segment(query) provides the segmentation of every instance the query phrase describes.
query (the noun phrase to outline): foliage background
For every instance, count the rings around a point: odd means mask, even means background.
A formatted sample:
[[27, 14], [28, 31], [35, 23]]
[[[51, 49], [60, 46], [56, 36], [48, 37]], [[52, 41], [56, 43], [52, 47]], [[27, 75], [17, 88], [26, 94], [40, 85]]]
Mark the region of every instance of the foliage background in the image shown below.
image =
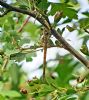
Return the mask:
[[[0, 70], [0, 100], [32, 100], [33, 97], [36, 100], [88, 100], [89, 96], [89, 90], [88, 92], [89, 86], [89, 81], [88, 74], [86, 77], [86, 73], [87, 75], [89, 70], [70, 54], [68, 52], [63, 54], [59, 53], [60, 50], [56, 50], [59, 48], [51, 48], [48, 53], [48, 54], [51, 58], [52, 59], [47, 58], [47, 64], [46, 75], [47, 83], [42, 83], [41, 78], [39, 79], [35, 77], [32, 80], [28, 80], [27, 76], [28, 74], [30, 79], [31, 79], [31, 73], [34, 69], [34, 72], [32, 73], [36, 72], [36, 69], [40, 69], [38, 70], [42, 75], [42, 61], [43, 55], [39, 53], [43, 51], [33, 52], [37, 49], [34, 48], [38, 45], [41, 32], [40, 27], [41, 29], [41, 27], [40, 23], [36, 22], [35, 21], [35, 24], [33, 19], [29, 19], [29, 22], [26, 24], [21, 32], [17, 32], [22, 25], [24, 21], [24, 20], [29, 16], [14, 12], [11, 12], [4, 16], [5, 17], [0, 17], [0, 48]], [[82, 41], [82, 45], [78, 48], [76, 48], [81, 54], [87, 58], [88, 58], [89, 54], [88, 47], [87, 45], [89, 36], [86, 32], [86, 29], [88, 32], [89, 24], [89, 15], [88, 10], [81, 11], [81, 7], [78, 1], [76, 0], [60, 0], [60, 3], [57, 4], [53, 3], [51, 5], [52, 7], [47, 16], [51, 16], [50, 15], [54, 16], [57, 11], [63, 11], [63, 17], [51, 24], [57, 29], [59, 27], [62, 34], [69, 43], [71, 43], [72, 39], [72, 37], [71, 36], [70, 40], [66, 39], [66, 35], [64, 35], [67, 31], [68, 33], [69, 34], [78, 34], [76, 37]], [[28, 6], [30, 6], [30, 4], [28, 4], [28, 0], [21, 0], [17, 1], [13, 0], [13, 4], [11, 5], [19, 7], [23, 9], [29, 10]], [[37, 7], [42, 10], [46, 10], [50, 3], [45, 0], [41, 1], [40, 5]], [[29, 67], [33, 67], [32, 69], [26, 70], [24, 67], [22, 71], [22, 66], [25, 67], [23, 63], [24, 61], [27, 62]], [[4, 66], [5, 68], [4, 70], [3, 67], [4, 64], [7, 59], [9, 56], [9, 60], [7, 66]], [[42, 55], [36, 59], [39, 59], [39, 62], [35, 62], [33, 61], [38, 55]], [[54, 41], [52, 43], [57, 46], [56, 41], [57, 40], [53, 38], [50, 40]], [[0, 8], [0, 12], [3, 13], [6, 9], [1, 7]], [[54, 56], [51, 57], [52, 54], [50, 52], [51, 50], [53, 54], [53, 51], [55, 50], [59, 52], [54, 53]], [[21, 51], [18, 49], [20, 47], [25, 48], [27, 49]], [[83, 17], [80, 19], [78, 14], [82, 13]], [[34, 66], [30, 65], [32, 62], [36, 65], [35, 69]], [[79, 78], [81, 78], [84, 77], [83, 81], [79, 81]], [[53, 64], [50, 68], [49, 64], [51, 63]], [[61, 48], [60, 48], [62, 51], [65, 49]], [[73, 43], [77, 41], [75, 40], [74, 39]], [[4, 53], [4, 56], [2, 56], [2, 53]]]

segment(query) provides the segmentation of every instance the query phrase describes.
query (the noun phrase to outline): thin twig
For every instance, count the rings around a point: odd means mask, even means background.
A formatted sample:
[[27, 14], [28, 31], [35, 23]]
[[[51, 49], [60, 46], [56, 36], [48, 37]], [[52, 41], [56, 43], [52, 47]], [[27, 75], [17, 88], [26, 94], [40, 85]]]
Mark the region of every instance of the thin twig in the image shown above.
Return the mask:
[[64, 38], [60, 35], [61, 34], [56, 31], [54, 30], [56, 29], [51, 29], [51, 32], [55, 37], [56, 38], [60, 41], [65, 48], [67, 50], [72, 54], [79, 60], [88, 68], [89, 68], [89, 61], [83, 57], [80, 53], [73, 48], [70, 44], [66, 42]]
[[47, 50], [47, 32], [45, 28], [43, 31], [43, 41], [44, 39], [43, 44], [44, 55], [43, 58], [43, 81], [45, 81], [45, 74], [46, 70], [45, 72], [46, 68], [46, 62]]
[[28, 23], [30, 17], [29, 15], [25, 21], [24, 21], [22, 25], [18, 30], [17, 32], [21, 32], [26, 24]]
[[[24, 27], [28, 22], [30, 18], [30, 16], [28, 16], [25, 21], [24, 21], [22, 25], [18, 30], [17, 32], [20, 33], [23, 29]], [[18, 44], [16, 42], [16, 41], [13, 37], [13, 42], [14, 40], [13, 44], [14, 43], [18, 45], [16, 46], [19, 48], [20, 48]]]
[[5, 71], [6, 67], [8, 63], [9, 58], [6, 56], [4, 56], [4, 60], [2, 68], [2, 72]]

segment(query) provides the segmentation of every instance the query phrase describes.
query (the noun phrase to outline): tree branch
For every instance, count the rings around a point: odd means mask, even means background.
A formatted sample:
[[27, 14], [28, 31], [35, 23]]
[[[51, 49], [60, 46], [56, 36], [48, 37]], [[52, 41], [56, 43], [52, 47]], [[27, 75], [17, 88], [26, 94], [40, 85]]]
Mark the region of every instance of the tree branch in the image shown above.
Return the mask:
[[9, 58], [6, 56], [4, 56], [4, 60], [2, 68], [2, 72], [5, 71], [6, 68], [8, 63]]
[[26, 24], [27, 24], [30, 18], [30, 17], [29, 15], [25, 21], [24, 21], [22, 25], [18, 30], [17, 32], [21, 32]]
[[11, 11], [13, 11], [21, 13], [32, 16], [34, 18], [35, 18], [43, 25], [47, 28], [49, 27], [48, 24], [48, 23], [45, 19], [45, 18], [41, 16], [37, 16], [38, 12], [34, 11], [29, 12], [29, 11], [15, 7], [12, 6], [6, 3], [1, 0], [0, 1], [0, 5], [10, 10]]
[[57, 39], [61, 42], [65, 49], [67, 50], [72, 54], [79, 60], [88, 68], [89, 68], [89, 61], [86, 59], [77, 51], [68, 43], [66, 42], [64, 38], [60, 35], [61, 34], [56, 31], [54, 30], [56, 29], [51, 29], [51, 32], [55, 37]]
[[5, 10], [7, 11], [3, 12], [4, 13], [0, 15], [0, 17], [2, 17], [6, 15], [8, 15], [6, 14], [10, 12], [10, 10]]
[[77, 51], [68, 43], [67, 43], [63, 37], [56, 31], [54, 30], [56, 29], [51, 28], [50, 23], [49, 25], [48, 20], [47, 22], [43, 16], [37, 16], [37, 13], [33, 11], [34, 12], [29, 12], [29, 11], [14, 7], [0, 0], [0, 5], [6, 8], [11, 10], [12, 11], [13, 11], [25, 14], [29, 15], [35, 18], [43, 25], [52, 33], [55, 38], [56, 36], [56, 40], [57, 39], [62, 43], [66, 50], [67, 50], [79, 60], [88, 68], [89, 68], [89, 61], [86, 59]]

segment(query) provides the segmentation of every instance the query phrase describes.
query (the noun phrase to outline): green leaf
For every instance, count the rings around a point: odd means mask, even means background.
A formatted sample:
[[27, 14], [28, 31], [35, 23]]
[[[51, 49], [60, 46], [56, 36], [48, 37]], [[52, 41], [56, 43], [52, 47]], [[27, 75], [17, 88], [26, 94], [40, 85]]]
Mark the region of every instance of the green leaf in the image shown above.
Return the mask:
[[69, 26], [68, 24], [66, 27], [67, 28], [69, 32], [71, 32], [75, 30], [74, 28]]
[[50, 38], [48, 41], [48, 46], [54, 46], [54, 44], [52, 40]]
[[0, 93], [2, 96], [15, 97], [21, 97], [21, 94], [19, 92], [12, 90], [5, 90], [7, 91], [4, 90], [2, 91], [0, 91]]
[[32, 39], [28, 38], [30, 37], [26, 38], [25, 37], [21, 39], [18, 43], [19, 46], [21, 46], [26, 43], [30, 43], [30, 40]]
[[38, 8], [41, 8], [39, 9], [44, 11], [48, 9], [50, 3], [47, 2], [47, 0], [45, 0], [41, 1], [38, 5]]
[[1, 95], [0, 96], [0, 100], [5, 100], [5, 97]]
[[[63, 3], [55, 3], [51, 4], [52, 6], [51, 10], [49, 14], [53, 15], [58, 11], [62, 11], [63, 12], [63, 16], [66, 17], [67, 16], [71, 19], [77, 19], [77, 11], [69, 7], [71, 7], [71, 6], [67, 4]], [[70, 14], [69, 15], [69, 13], [70, 13]]]
[[55, 70], [58, 74], [59, 78], [58, 76], [57, 82], [58, 80], [58, 85], [61, 86], [66, 87], [64, 86], [69, 86], [69, 81], [72, 77], [72, 73], [74, 68], [78, 65], [78, 62], [73, 61], [73, 59], [68, 55], [66, 55], [62, 58], [60, 58], [60, 62], [57, 66]]
[[[71, 19], [77, 19], [78, 18], [77, 13], [77, 11], [73, 9], [69, 8], [64, 8], [63, 10], [64, 16], [67, 16]], [[70, 11], [70, 15], [69, 13]]]
[[89, 18], [84, 18], [79, 20], [80, 28], [84, 29], [88, 29], [89, 27]]
[[19, 53], [19, 52], [18, 48], [16, 51], [16, 49], [12, 50], [8, 50], [8, 48], [5, 52], [5, 53], [9, 58], [11, 54], [12, 55], [18, 53]]
[[3, 64], [3, 60], [0, 54], [0, 64], [2, 65]]
[[58, 27], [57, 31], [61, 36], [62, 34], [62, 32]]
[[74, 94], [77, 92], [73, 89], [68, 89], [66, 93], [67, 95]]
[[87, 11], [82, 13], [83, 14], [89, 17], [89, 12]]
[[45, 84], [41, 84], [42, 89], [41, 87], [40, 91], [43, 92], [50, 92], [54, 90], [54, 88], [50, 85]]
[[31, 56], [27, 55], [26, 57], [26, 61], [29, 62], [31, 62], [33, 60]]
[[4, 50], [9, 49], [7, 50], [11, 50], [15, 48], [15, 46], [10, 42], [8, 43], [7, 41], [3, 47]]
[[51, 6], [52, 6], [51, 10], [49, 14], [54, 15], [58, 10], [59, 12], [62, 8], [66, 8], [70, 6], [64, 3], [52, 3]]
[[37, 37], [40, 33], [40, 29], [38, 29], [38, 25], [37, 25], [33, 23], [29, 22], [24, 28], [24, 31], [28, 32], [31, 38], [32, 39], [38, 38]]
[[85, 91], [84, 93], [80, 98], [80, 100], [88, 100], [89, 98], [89, 91]]
[[78, 1], [76, 0], [72, 0], [70, 1], [74, 4], [78, 4]]
[[55, 42], [56, 46], [61, 48], [62, 46], [62, 45], [57, 39]]
[[39, 90], [39, 96], [45, 96], [55, 90], [54, 89], [54, 88], [49, 85], [43, 84], [41, 84], [41, 88]]
[[15, 53], [10, 55], [10, 60], [14, 60], [19, 62], [25, 59], [25, 57], [26, 53]]
[[28, 85], [31, 86], [35, 86], [36, 84], [40, 84], [40, 80], [36, 78], [34, 78], [34, 79], [30, 81], [28, 79]]
[[13, 18], [14, 17], [8, 17], [8, 22], [12, 29], [14, 29], [15, 24]]
[[20, 66], [19, 66], [15, 63], [12, 62], [11, 64], [9, 63], [8, 67], [9, 65], [9, 75], [13, 84], [13, 86], [11, 86], [15, 89], [18, 84], [19, 84], [20, 78]]
[[[21, 7], [24, 9], [27, 9], [25, 8], [30, 7], [30, 1], [28, 0], [17, 0], [17, 4]], [[23, 6], [24, 7], [22, 7], [22, 6]]]
[[71, 0], [64, 0], [64, 3], [67, 3]]
[[62, 22], [64, 23], [62, 24], [68, 23], [72, 21], [72, 19], [68, 18]]
[[74, 5], [75, 5], [79, 2], [76, 0], [59, 0], [63, 3], [68, 3]]
[[67, 98], [67, 100], [77, 100], [77, 98], [75, 97], [71, 97]]
[[63, 95], [57, 100], [78, 100], [77, 97], [77, 95], [75, 94], [70, 95], [72, 94], [68, 95]]
[[3, 23], [2, 23], [4, 31], [7, 31], [11, 29], [14, 29], [14, 25], [15, 23], [13, 19], [12, 15], [8, 15], [8, 17], [4, 18], [3, 19]]
[[82, 47], [80, 49], [80, 51], [84, 54], [89, 56], [89, 52], [88, 48], [86, 44], [82, 45]]
[[19, 5], [21, 9], [27, 10], [28, 7], [25, 5]]

